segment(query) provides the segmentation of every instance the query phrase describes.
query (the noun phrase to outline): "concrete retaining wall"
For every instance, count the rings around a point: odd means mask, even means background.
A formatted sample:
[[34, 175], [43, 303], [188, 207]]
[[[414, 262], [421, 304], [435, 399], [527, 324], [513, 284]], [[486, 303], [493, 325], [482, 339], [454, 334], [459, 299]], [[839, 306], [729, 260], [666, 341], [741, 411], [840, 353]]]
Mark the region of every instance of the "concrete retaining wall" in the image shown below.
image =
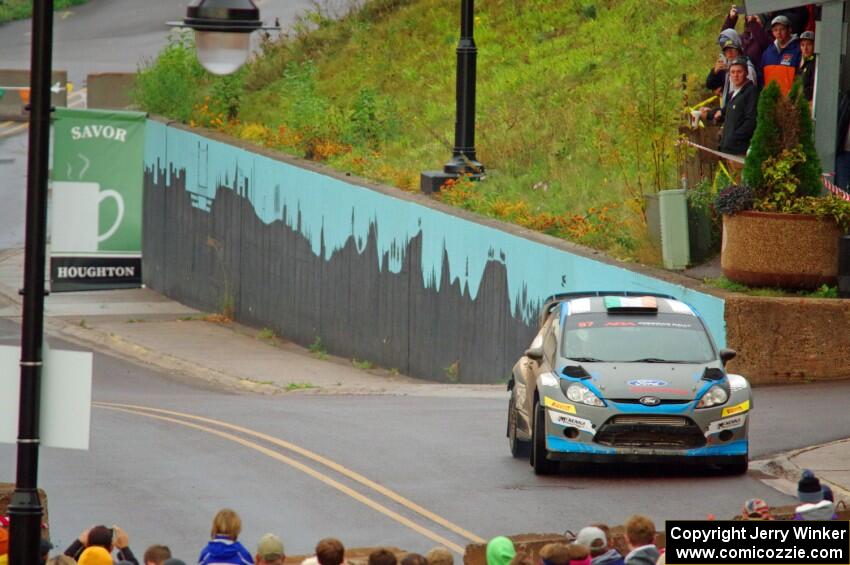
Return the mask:
[[132, 107], [131, 92], [134, 86], [135, 78], [135, 73], [106, 73], [88, 74], [87, 79], [87, 107], [94, 109], [112, 109], [123, 110]]
[[754, 384], [799, 382], [845, 378], [850, 376], [850, 310], [850, 300], [754, 297], [728, 294], [726, 298], [726, 320], [728, 346], [738, 351], [739, 356], [729, 364], [729, 371], [744, 375]]
[[[6, 91], [5, 95], [0, 100], [0, 120], [24, 120], [28, 118], [28, 114], [24, 110], [24, 104], [18, 91]], [[30, 70], [15, 70], [1, 69], [0, 74], [0, 87], [30, 87]], [[67, 93], [64, 89], [59, 92], [51, 94], [51, 105], [56, 106], [67, 106]], [[59, 83], [64, 88], [67, 82], [67, 71], [52, 71], [51, 84]]]
[[146, 132], [143, 256], [144, 283], [190, 306], [212, 311], [231, 310], [241, 322], [274, 329], [278, 334], [306, 346], [320, 339], [330, 353], [366, 360], [422, 378], [440, 381], [479, 383], [503, 381], [535, 333], [539, 306], [552, 293], [592, 289], [660, 292], [678, 296], [699, 310], [720, 346], [726, 344], [722, 299], [688, 287], [683, 277], [612, 261], [593, 251], [511, 225], [486, 220], [419, 195], [364, 182], [311, 164], [248, 146], [234, 146], [212, 133], [209, 137], [151, 119]]

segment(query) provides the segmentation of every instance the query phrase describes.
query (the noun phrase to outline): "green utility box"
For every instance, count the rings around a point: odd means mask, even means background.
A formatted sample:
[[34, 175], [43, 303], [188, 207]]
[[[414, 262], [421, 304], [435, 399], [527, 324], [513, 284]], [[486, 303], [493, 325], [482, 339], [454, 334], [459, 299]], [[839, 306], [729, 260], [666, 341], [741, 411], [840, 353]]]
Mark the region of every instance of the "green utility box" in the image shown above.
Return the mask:
[[658, 193], [663, 263], [666, 269], [677, 270], [686, 269], [690, 261], [687, 204], [687, 189], [676, 189], [662, 191]]

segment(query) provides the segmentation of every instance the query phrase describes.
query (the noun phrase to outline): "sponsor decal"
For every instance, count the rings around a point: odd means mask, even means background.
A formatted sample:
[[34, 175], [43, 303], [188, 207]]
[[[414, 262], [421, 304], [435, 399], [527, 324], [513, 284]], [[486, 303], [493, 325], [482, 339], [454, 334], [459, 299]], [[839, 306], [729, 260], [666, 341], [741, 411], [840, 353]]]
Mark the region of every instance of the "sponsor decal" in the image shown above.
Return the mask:
[[53, 256], [51, 260], [51, 290], [55, 292], [88, 290], [108, 288], [132, 288], [141, 286], [141, 257], [109, 257], [103, 256], [81, 257], [59, 257]]
[[558, 401], [553, 399], [549, 397], [544, 397], [544, 406], [549, 408], [572, 414], [576, 414], [576, 410], [574, 405]]
[[595, 432], [592, 424], [589, 420], [573, 416], [550, 411], [549, 414], [552, 422], [559, 425], [573, 427], [591, 434], [592, 436]]
[[123, 128], [115, 127], [111, 125], [95, 124], [87, 124], [87, 125], [71, 127], [70, 131], [71, 139], [73, 140], [101, 138], [118, 142], [125, 143], [127, 139], [127, 130]]
[[735, 416], [711, 422], [705, 435], [707, 436], [718, 433], [725, 430], [740, 428], [746, 423], [747, 415], [745, 414], [740, 414]]
[[617, 308], [636, 308], [657, 309], [657, 302], [655, 298], [651, 296], [637, 297], [626, 297], [606, 296], [604, 299], [604, 305], [606, 309]]
[[654, 394], [663, 393], [672, 394], [682, 396], [687, 396], [692, 394], [689, 390], [667, 387], [630, 387], [630, 392], [638, 394], [641, 393], [650, 393]]
[[664, 387], [669, 384], [667, 381], [654, 379], [636, 379], [630, 380], [627, 384], [631, 387]]
[[577, 325], [579, 329], [580, 328], [588, 328], [593, 326], [595, 322], [591, 321], [579, 321]]
[[747, 412], [750, 408], [750, 401], [748, 400], [737, 405], [724, 408], [722, 411], [722, 417], [730, 416], [736, 414]]
[[637, 327], [637, 323], [633, 322], [625, 321], [620, 321], [616, 322], [606, 322], [605, 325], [607, 327]]

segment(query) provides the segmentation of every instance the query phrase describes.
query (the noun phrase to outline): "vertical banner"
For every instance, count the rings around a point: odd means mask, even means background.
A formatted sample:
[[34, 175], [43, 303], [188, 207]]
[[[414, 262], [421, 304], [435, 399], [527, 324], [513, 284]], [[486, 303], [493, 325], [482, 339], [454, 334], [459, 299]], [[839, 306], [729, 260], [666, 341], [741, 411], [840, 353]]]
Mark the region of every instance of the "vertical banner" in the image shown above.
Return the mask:
[[68, 291], [137, 287], [141, 285], [141, 250], [142, 194], [145, 122], [146, 114], [140, 112], [83, 110], [56, 108], [54, 116], [54, 147], [51, 210], [51, 291]]

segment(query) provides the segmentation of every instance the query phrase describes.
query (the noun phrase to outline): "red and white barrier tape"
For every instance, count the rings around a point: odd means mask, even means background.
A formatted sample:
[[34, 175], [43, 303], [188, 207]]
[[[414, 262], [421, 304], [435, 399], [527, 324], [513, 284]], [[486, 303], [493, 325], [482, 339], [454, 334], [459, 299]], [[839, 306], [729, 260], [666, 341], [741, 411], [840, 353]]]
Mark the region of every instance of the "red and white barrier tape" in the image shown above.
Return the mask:
[[[744, 164], [745, 160], [742, 156], [720, 152], [695, 143], [689, 140], [680, 140], [684, 143], [700, 150], [717, 156], [723, 159], [737, 163]], [[831, 193], [837, 197], [850, 202], [850, 193], [840, 188], [829, 180], [830, 175], [824, 174], [822, 180], [825, 188]]]

